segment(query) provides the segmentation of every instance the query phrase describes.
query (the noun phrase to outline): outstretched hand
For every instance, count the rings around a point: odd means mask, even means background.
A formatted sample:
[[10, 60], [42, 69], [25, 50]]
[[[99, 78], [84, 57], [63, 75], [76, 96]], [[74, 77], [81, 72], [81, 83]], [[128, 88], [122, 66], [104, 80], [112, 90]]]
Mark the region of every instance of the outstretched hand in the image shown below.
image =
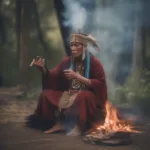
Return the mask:
[[46, 73], [45, 64], [45, 60], [42, 56], [38, 56], [34, 59], [33, 59], [30, 65], [30, 66], [34, 66], [39, 70], [44, 73]]
[[45, 65], [45, 60], [42, 56], [38, 56], [34, 59], [33, 59], [30, 65], [31, 66], [35, 66], [39, 68], [43, 68]]
[[68, 70], [64, 70], [64, 74], [68, 80], [75, 79], [77, 79], [79, 75], [80, 74], [78, 74], [72, 70], [70, 69], [66, 69]]

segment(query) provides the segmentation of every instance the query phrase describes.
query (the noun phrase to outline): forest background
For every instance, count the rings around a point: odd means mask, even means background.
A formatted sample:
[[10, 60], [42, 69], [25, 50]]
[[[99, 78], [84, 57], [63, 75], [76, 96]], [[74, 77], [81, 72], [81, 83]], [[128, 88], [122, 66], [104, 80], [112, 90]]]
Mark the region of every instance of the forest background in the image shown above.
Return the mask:
[[89, 46], [89, 50], [102, 62], [106, 73], [109, 99], [112, 103], [126, 107], [135, 107], [145, 115], [150, 116], [150, 110], [149, 108], [150, 104], [150, 20], [149, 16], [150, 12], [149, 8], [150, 4], [149, 0], [88, 0], [36, 0], [0, 0], [0, 89], [7, 89], [16, 88], [17, 97], [25, 99], [36, 98], [39, 96], [41, 89], [41, 74], [33, 67], [29, 67], [30, 62], [37, 56], [41, 56], [45, 57], [48, 68], [51, 69], [55, 67], [65, 56], [70, 54], [69, 43], [69, 37], [70, 33], [80, 31], [88, 34], [90, 33], [96, 38], [101, 49], [100, 53], [95, 52], [91, 46]]

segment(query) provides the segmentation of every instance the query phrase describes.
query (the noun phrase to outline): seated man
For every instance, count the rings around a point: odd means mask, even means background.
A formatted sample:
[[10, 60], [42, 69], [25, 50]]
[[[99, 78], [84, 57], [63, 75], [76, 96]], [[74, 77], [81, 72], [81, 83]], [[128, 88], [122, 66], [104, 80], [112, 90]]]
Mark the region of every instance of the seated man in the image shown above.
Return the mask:
[[[35, 112], [33, 116], [42, 118], [42, 120], [47, 120], [52, 122], [58, 118], [53, 127], [48, 130], [44, 133], [51, 133], [60, 130], [64, 130], [68, 132], [67, 135], [79, 135], [85, 131], [87, 123], [91, 120], [95, 111], [97, 106], [103, 108], [105, 107], [105, 103], [107, 99], [107, 89], [105, 75], [104, 70], [100, 61], [93, 56], [88, 52], [87, 47], [88, 42], [90, 42], [98, 48], [98, 47], [93, 37], [91, 36], [79, 33], [80, 34], [71, 34], [70, 45], [72, 56], [65, 57], [62, 61], [57, 67], [52, 70], [48, 71], [45, 67], [44, 59], [39, 58], [35, 60], [32, 64], [38, 68], [42, 72], [43, 76], [43, 90], [40, 95], [39, 101]], [[57, 116], [56, 118], [56, 112], [59, 112]]]

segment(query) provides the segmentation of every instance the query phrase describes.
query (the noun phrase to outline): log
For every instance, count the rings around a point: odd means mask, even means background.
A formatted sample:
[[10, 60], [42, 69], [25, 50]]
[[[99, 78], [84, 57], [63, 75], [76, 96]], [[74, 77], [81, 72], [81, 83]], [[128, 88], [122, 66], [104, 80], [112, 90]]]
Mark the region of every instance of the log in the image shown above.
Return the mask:
[[127, 145], [132, 143], [132, 141], [131, 137], [130, 132], [117, 132], [101, 133], [100, 132], [98, 133], [88, 134], [83, 137], [83, 141], [86, 143], [90, 144], [105, 145], [112, 146]]

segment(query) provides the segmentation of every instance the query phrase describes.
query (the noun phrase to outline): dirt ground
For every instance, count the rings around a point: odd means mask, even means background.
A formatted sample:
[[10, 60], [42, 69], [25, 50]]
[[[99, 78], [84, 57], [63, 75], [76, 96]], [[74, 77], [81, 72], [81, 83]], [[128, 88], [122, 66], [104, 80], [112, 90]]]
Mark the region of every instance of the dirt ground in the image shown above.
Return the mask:
[[25, 126], [24, 122], [25, 117], [29, 115], [30, 114], [32, 114], [35, 109], [37, 102], [37, 100], [29, 100], [17, 99], [15, 90], [1, 89], [0, 90], [0, 150], [55, 150], [64, 150], [62, 149], [68, 150], [66, 149], [73, 150], [78, 150], [82, 149], [91, 150], [93, 149], [96, 150], [100, 149], [103, 150], [149, 150], [150, 148], [150, 141], [149, 143], [150, 136], [150, 124], [145, 124], [144, 128], [143, 129], [144, 132], [140, 134], [132, 134], [132, 144], [124, 146], [115, 146], [91, 145], [83, 142], [82, 137], [68, 137], [61, 133], [57, 134], [44, 134], [42, 131], [31, 129]]

